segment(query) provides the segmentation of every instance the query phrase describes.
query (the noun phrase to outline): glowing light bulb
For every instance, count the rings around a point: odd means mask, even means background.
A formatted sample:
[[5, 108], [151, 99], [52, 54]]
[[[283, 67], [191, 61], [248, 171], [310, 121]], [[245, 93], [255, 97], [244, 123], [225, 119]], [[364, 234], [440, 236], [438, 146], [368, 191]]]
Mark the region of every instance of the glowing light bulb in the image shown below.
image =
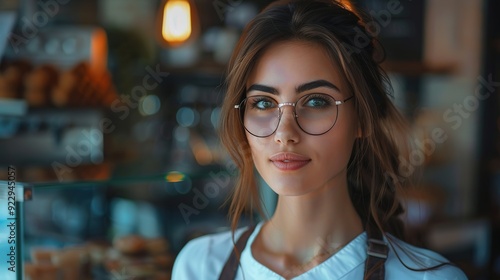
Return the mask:
[[177, 44], [181, 43], [185, 41], [190, 37], [192, 33], [192, 29], [191, 6], [188, 0], [167, 0], [163, 10], [162, 31], [162, 36], [164, 40], [170, 43]]

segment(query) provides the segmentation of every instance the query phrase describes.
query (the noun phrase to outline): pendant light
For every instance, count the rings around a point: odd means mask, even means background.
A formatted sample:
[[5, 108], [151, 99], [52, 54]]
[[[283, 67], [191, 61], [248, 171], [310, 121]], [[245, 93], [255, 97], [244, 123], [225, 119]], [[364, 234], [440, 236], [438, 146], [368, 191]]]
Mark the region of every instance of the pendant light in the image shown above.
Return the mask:
[[193, 0], [164, 0], [158, 11], [157, 21], [158, 29], [157, 34], [161, 44], [168, 47], [178, 47], [198, 36], [199, 28], [199, 23], [195, 6]]

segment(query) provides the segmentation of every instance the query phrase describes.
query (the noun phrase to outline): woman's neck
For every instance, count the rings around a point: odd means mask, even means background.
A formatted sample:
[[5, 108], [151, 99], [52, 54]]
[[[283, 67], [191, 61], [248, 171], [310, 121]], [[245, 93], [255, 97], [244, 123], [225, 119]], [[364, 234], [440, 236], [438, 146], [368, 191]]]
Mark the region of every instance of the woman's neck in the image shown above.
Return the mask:
[[272, 235], [278, 236], [281, 241], [275, 240], [279, 243], [282, 243], [284, 251], [293, 251], [295, 246], [298, 251], [302, 248], [312, 248], [318, 245], [327, 241], [341, 245], [351, 240], [363, 231], [362, 223], [348, 195], [347, 189], [343, 195], [344, 190], [332, 190], [331, 188], [320, 193], [302, 196], [280, 197], [274, 214], [266, 227]]
[[297, 270], [291, 276], [299, 274], [306, 271], [325, 260], [352, 240], [363, 231], [362, 223], [349, 197], [346, 186], [324, 188], [318, 192], [299, 196], [280, 197], [274, 214], [270, 220], [265, 223], [252, 249], [257, 260], [281, 275], [286, 276], [283, 271], [290, 271], [290, 267], [299, 267], [305, 271]]

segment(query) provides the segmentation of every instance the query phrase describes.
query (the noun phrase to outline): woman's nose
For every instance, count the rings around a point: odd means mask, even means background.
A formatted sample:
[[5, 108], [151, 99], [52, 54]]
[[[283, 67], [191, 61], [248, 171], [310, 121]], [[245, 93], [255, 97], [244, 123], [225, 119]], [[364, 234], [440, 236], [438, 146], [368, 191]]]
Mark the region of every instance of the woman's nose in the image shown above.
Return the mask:
[[281, 112], [279, 121], [278, 126], [274, 135], [274, 139], [277, 143], [286, 144], [294, 143], [298, 143], [300, 139], [300, 129], [296, 121], [295, 111], [293, 106], [284, 106], [280, 108]]

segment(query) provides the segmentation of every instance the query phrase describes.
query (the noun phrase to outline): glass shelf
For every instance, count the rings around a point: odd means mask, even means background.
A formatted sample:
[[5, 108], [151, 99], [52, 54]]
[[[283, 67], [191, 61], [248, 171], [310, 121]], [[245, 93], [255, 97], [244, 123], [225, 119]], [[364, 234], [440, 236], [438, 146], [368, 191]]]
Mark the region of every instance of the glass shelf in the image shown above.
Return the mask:
[[[141, 175], [122, 176], [101, 180], [80, 180], [68, 182], [34, 182], [28, 183], [16, 182], [16, 213], [15, 217], [16, 229], [16, 279], [24, 279], [23, 271], [33, 264], [33, 249], [47, 247], [59, 250], [78, 245], [87, 244], [91, 239], [110, 244], [116, 237], [132, 232], [116, 220], [122, 220], [128, 216], [138, 215], [135, 219], [140, 225], [133, 226], [134, 231], [143, 226], [156, 229], [156, 233], [171, 242], [172, 253], [177, 253], [189, 238], [200, 235], [228, 229], [227, 212], [220, 208], [229, 193], [234, 176], [224, 169], [216, 173], [212, 165], [205, 170], [189, 172], [170, 171]], [[206, 193], [206, 186], [210, 185], [219, 187], [217, 195]], [[6, 189], [7, 181], [0, 181], [1, 190]], [[189, 213], [182, 210], [182, 206], [197, 212]], [[203, 200], [204, 205], [196, 204], [196, 199]], [[156, 216], [155, 221], [150, 221], [148, 226], [143, 225], [149, 220]], [[0, 221], [7, 221], [6, 217], [0, 216]], [[146, 230], [153, 235], [155, 230]], [[119, 212], [129, 208], [125, 214]], [[6, 197], [0, 191], [0, 198]], [[7, 271], [7, 268], [1, 267], [2, 271]]]

